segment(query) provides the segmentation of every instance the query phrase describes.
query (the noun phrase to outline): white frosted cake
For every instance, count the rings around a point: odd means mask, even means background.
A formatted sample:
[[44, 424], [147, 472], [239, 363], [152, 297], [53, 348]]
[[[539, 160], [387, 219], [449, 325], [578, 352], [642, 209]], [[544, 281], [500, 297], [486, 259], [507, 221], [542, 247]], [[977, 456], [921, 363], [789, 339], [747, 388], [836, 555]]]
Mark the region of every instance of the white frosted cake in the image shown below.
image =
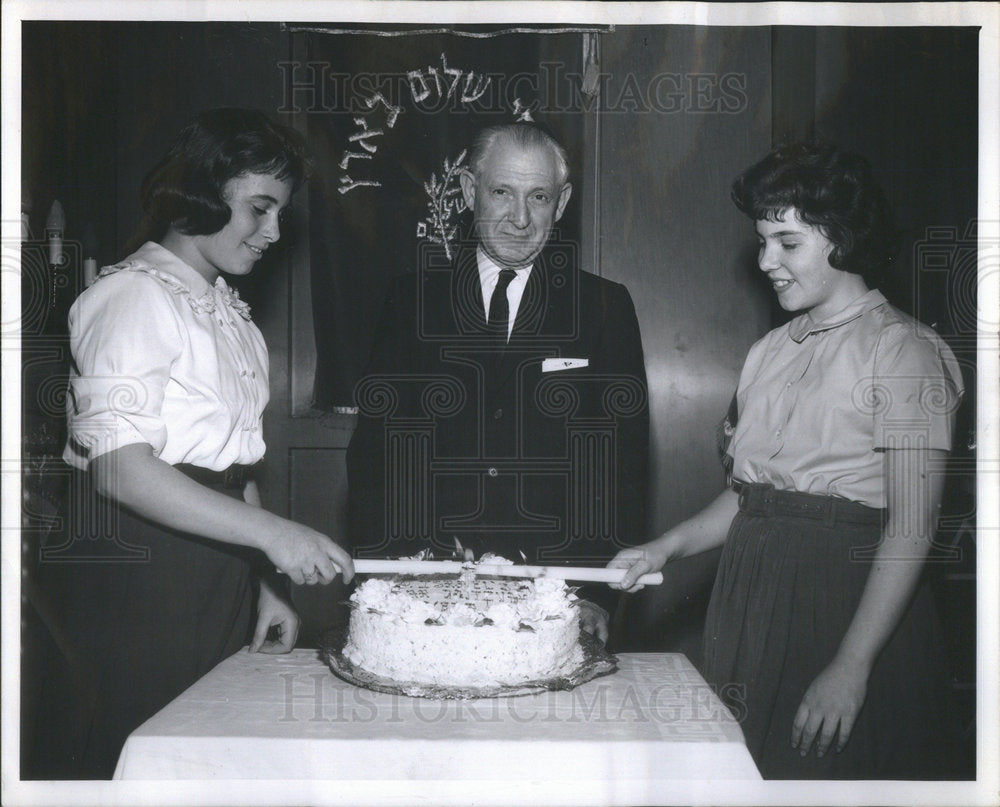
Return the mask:
[[355, 666], [371, 674], [396, 681], [448, 687], [513, 686], [572, 673], [583, 661], [577, 600], [563, 580], [477, 577], [472, 572], [460, 575], [406, 576], [367, 579], [353, 594], [348, 640], [342, 654]]

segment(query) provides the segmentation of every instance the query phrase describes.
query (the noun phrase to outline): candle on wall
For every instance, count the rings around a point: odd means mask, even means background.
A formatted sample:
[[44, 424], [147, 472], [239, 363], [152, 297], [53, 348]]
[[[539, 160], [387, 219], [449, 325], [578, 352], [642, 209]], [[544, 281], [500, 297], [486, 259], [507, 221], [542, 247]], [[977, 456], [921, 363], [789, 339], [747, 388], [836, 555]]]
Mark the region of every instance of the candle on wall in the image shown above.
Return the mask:
[[59, 200], [53, 200], [45, 224], [46, 237], [48, 242], [49, 286], [49, 308], [55, 308], [57, 299], [57, 286], [60, 282], [59, 270], [65, 260], [63, 248], [63, 234], [65, 230], [65, 215]]
[[92, 286], [97, 278], [97, 258], [83, 258], [83, 282], [85, 286]]
[[66, 223], [64, 211], [61, 204], [58, 200], [54, 200], [51, 205], [45, 225], [46, 236], [49, 248], [49, 264], [53, 267], [61, 266], [65, 259], [63, 251], [63, 235]]
[[96, 279], [97, 273], [97, 262], [95, 258], [86, 258], [84, 261], [84, 279], [85, 287], [88, 287], [93, 284]]
[[89, 287], [96, 280], [97, 270], [97, 257], [98, 245], [97, 238], [94, 226], [92, 222], [88, 222], [84, 230], [82, 242], [84, 261], [83, 266], [84, 286]]

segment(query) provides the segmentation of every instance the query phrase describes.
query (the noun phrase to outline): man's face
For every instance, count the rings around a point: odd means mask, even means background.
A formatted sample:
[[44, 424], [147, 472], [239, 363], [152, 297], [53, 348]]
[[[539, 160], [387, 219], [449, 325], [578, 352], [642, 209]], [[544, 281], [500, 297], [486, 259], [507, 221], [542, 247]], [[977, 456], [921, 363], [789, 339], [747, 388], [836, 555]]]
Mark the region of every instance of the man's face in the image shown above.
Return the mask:
[[555, 155], [546, 147], [521, 147], [499, 137], [486, 157], [477, 176], [467, 171], [461, 175], [462, 192], [467, 206], [473, 211], [477, 233], [483, 250], [501, 268], [521, 268], [530, 265], [543, 248], [552, 226], [561, 216], [571, 193], [571, 184], [561, 183]]

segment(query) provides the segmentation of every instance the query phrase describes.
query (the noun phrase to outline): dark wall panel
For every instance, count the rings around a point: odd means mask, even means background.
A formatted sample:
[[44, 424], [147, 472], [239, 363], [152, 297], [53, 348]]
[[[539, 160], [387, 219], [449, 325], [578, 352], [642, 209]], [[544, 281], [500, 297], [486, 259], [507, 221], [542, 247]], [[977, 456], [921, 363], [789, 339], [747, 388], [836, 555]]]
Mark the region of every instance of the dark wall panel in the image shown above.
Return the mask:
[[[901, 240], [893, 286], [887, 290], [894, 303], [936, 327], [957, 348], [962, 339], [975, 336], [975, 264], [951, 267], [959, 272], [951, 285], [939, 283], [942, 273], [929, 271], [925, 254], [930, 230], [954, 230], [956, 250], [971, 247], [965, 233], [977, 215], [978, 149], [978, 29], [966, 28], [855, 29], [822, 27], [816, 33], [816, 129], [820, 136], [869, 158], [891, 203]], [[954, 295], [956, 289], [972, 289], [969, 295]], [[964, 284], [960, 275], [963, 267], [969, 274]]]
[[[725, 485], [715, 445], [716, 427], [725, 414], [749, 345], [769, 328], [769, 293], [756, 275], [753, 228], [729, 201], [729, 185], [736, 174], [770, 148], [770, 32], [766, 29], [671, 27], [625, 27], [602, 39], [602, 71], [610, 73], [600, 124], [600, 274], [627, 284], [633, 295], [642, 332], [651, 399], [652, 517], [648, 536], [622, 536], [633, 544], [652, 537], [705, 506]], [[714, 574], [715, 554], [668, 566], [666, 584], [635, 597], [629, 607], [633, 642], [645, 647], [667, 647], [701, 618], [684, 610], [683, 602], [703, 598]]]
[[246, 106], [260, 108], [273, 114], [281, 107], [284, 92], [283, 75], [277, 64], [288, 56], [288, 39], [277, 24], [199, 23], [115, 23], [119, 83], [118, 130], [119, 152], [122, 156], [119, 173], [119, 244], [123, 244], [132, 234], [139, 221], [138, 192], [142, 177], [164, 153], [175, 135], [191, 117], [202, 110], [219, 106]]

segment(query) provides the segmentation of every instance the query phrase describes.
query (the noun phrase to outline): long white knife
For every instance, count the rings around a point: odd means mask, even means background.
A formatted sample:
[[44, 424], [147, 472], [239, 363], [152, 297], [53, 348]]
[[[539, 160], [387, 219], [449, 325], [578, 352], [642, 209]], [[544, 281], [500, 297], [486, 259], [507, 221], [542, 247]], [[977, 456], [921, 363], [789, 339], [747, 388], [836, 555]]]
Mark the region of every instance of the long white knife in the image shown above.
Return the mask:
[[[355, 572], [359, 574], [401, 574], [414, 575], [455, 574], [472, 567], [477, 575], [528, 578], [548, 577], [573, 581], [619, 583], [623, 578], [628, 569], [526, 565], [480, 564], [470, 567], [460, 561], [409, 560], [405, 559], [395, 560], [362, 559], [353, 561]], [[636, 582], [645, 585], [660, 585], [663, 581], [663, 573], [658, 572], [642, 575]]]

